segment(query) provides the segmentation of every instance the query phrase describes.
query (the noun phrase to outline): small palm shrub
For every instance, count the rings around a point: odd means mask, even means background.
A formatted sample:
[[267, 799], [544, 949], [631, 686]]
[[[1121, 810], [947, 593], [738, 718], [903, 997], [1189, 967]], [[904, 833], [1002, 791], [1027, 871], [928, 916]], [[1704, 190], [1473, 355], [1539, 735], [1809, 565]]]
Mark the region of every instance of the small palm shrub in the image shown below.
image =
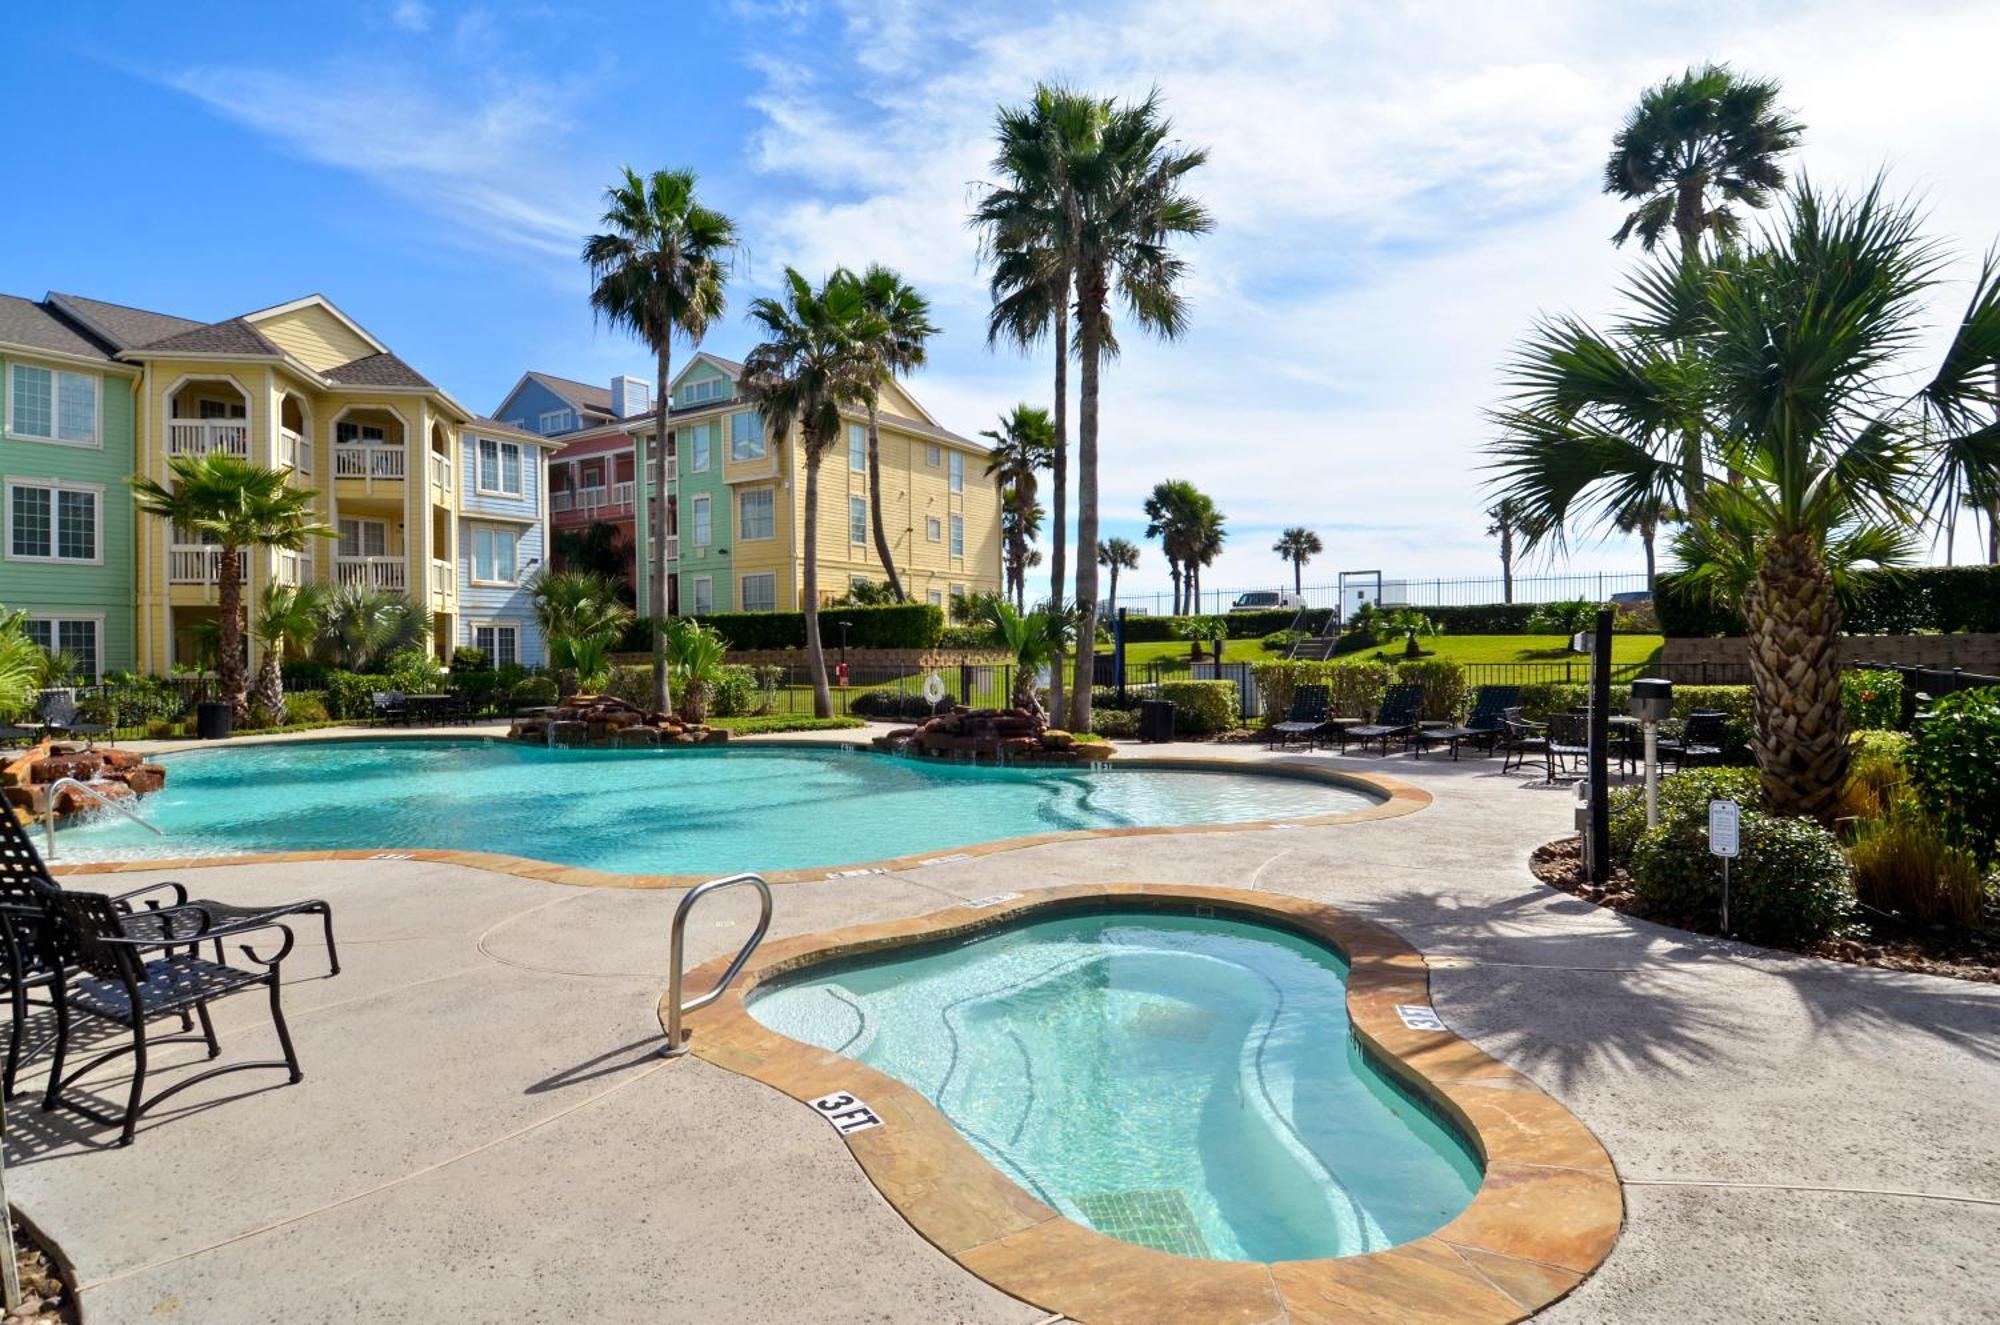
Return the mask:
[[1967, 849], [1983, 864], [1991, 865], [2000, 855], [2000, 721], [2000, 686], [1960, 691], [1936, 700], [1912, 730], [1907, 759], [1913, 785], [1925, 813], [1950, 841]]
[[1972, 853], [1951, 843], [1919, 813], [1900, 812], [1862, 823], [1848, 849], [1857, 899], [1865, 905], [1920, 925], [1946, 925], [1969, 929], [1982, 925], [1987, 884]]
[[[1746, 810], [1741, 817], [1740, 854], [1731, 864], [1731, 918], [1733, 934], [1756, 943], [1789, 944], [1810, 942], [1837, 932], [1852, 920], [1854, 903], [1849, 863], [1834, 835], [1814, 821]], [[1679, 816], [1640, 836], [1632, 851], [1630, 868], [1637, 892], [1646, 902], [1675, 917], [1710, 925], [1720, 922], [1722, 861], [1710, 853], [1704, 816]]]

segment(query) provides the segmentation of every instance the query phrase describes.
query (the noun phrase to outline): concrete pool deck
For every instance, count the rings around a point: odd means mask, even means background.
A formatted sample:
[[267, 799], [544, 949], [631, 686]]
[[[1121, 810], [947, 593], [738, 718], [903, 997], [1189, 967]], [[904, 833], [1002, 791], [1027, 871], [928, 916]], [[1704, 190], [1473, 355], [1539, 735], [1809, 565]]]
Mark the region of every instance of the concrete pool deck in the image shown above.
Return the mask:
[[[656, 1058], [667, 924], [679, 892], [566, 887], [462, 866], [388, 859], [175, 871], [196, 892], [244, 902], [319, 894], [334, 903], [345, 973], [328, 981], [313, 926], [300, 926], [285, 997], [306, 1080], [249, 1072], [195, 1088], [144, 1120], [134, 1147], [71, 1114], [42, 1114], [24, 1094], [8, 1112], [9, 1194], [76, 1262], [89, 1321], [348, 1321], [363, 1313], [410, 1321], [1045, 1321], [1046, 1313], [997, 1292], [934, 1249], [896, 1215], [823, 1121], [778, 1092], [695, 1058]], [[1394, 929], [1430, 958], [1432, 1000], [1451, 1028], [1534, 1080], [1602, 1138], [1623, 1182], [1628, 1224], [1604, 1266], [1542, 1321], [1989, 1319], [2000, 1283], [2000, 988], [1821, 962], [1669, 931], [1595, 908], [1534, 881], [1526, 854], [1568, 825], [1570, 795], [1498, 775], [1496, 762], [1289, 756], [1411, 780], [1436, 797], [1429, 809], [1399, 818], [1319, 827], [1058, 842], [883, 874], [778, 887], [773, 934], [790, 935], [921, 914], [1003, 891], [1121, 880], [1230, 885], [1328, 902]], [[734, 950], [755, 914], [740, 892], [705, 903], [689, 930], [690, 965]], [[262, 1001], [246, 996], [215, 1005], [225, 1056], [266, 1056], [272, 1039]], [[1266, 761], [1256, 747], [1178, 746], [1167, 754]], [[121, 890], [160, 875], [136, 872], [105, 881]], [[107, 1067], [91, 1084], [115, 1095], [119, 1078]]]

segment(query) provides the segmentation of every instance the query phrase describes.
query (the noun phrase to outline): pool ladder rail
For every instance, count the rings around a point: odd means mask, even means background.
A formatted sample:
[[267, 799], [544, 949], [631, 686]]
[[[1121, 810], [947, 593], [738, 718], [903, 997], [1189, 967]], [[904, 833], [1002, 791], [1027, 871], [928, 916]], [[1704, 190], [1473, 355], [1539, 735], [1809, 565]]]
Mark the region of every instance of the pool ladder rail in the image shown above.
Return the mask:
[[51, 783], [46, 792], [48, 811], [44, 818], [45, 832], [44, 859], [53, 860], [56, 855], [55, 816], [54, 807], [58, 794], [66, 788], [77, 790], [98, 804], [117, 811], [158, 836], [165, 836], [164, 831], [141, 816], [131, 807], [118, 800], [111, 799], [94, 786], [74, 777], [64, 776]]
[[[752, 871], [710, 880], [689, 889], [677, 905], [670, 930], [670, 962], [665, 1041], [659, 1055], [673, 1059], [689, 1052], [689, 1035], [682, 1028], [683, 1017], [716, 1001], [727, 990], [766, 935], [771, 921], [773, 900], [769, 886], [762, 876]], [[760, 916], [753, 932], [712, 988], [696, 998], [682, 1002], [685, 921], [697, 901], [708, 894], [742, 884], [753, 885], [760, 896]]]

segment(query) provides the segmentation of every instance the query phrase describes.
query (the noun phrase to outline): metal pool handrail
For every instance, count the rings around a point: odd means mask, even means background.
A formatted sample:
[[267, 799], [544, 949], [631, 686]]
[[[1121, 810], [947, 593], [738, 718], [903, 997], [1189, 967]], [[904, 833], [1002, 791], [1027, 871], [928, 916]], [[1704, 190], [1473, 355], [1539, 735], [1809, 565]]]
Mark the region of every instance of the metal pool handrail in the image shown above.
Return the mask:
[[[689, 1050], [688, 1038], [682, 1028], [682, 1017], [712, 1003], [726, 991], [765, 936], [771, 920], [773, 901], [768, 884], [758, 873], [747, 872], [704, 882], [690, 889], [678, 903], [670, 930], [670, 965], [667, 1001], [667, 1041], [660, 1051], [662, 1057], [679, 1057]], [[754, 931], [713, 987], [706, 993], [683, 1004], [681, 997], [683, 980], [684, 934], [685, 921], [696, 901], [709, 893], [745, 883], [753, 885], [759, 893], [761, 906], [760, 916]]]
[[50, 784], [46, 794], [49, 808], [44, 820], [46, 845], [43, 857], [53, 860], [56, 854], [55, 817], [54, 806], [58, 793], [65, 788], [74, 788], [102, 805], [116, 810], [156, 835], [165, 836], [164, 831], [146, 820], [130, 807], [106, 796], [91, 785], [73, 777], [65, 776]]

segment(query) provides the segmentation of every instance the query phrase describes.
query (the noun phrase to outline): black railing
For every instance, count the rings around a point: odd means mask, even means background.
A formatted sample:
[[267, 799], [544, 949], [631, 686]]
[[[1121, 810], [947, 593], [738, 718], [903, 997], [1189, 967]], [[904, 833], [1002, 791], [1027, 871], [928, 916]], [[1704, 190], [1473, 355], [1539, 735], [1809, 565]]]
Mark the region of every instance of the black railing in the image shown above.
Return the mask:
[[1899, 729], [1907, 731], [1913, 726], [1923, 701], [1969, 689], [2000, 686], [2000, 676], [1968, 672], [1961, 668], [1948, 669], [1856, 660], [1846, 664], [1848, 670], [1888, 671], [1897, 674], [1902, 682], [1901, 705], [1898, 722]]
[[[1464, 664], [1467, 685], [1501, 684], [1589, 683], [1592, 661], [1585, 655], [1571, 660]], [[1747, 662], [1700, 662], [1669, 663], [1655, 662], [1613, 663], [1612, 682], [1626, 682], [1643, 677], [1657, 677], [1682, 685], [1748, 685], [1752, 677]]]

